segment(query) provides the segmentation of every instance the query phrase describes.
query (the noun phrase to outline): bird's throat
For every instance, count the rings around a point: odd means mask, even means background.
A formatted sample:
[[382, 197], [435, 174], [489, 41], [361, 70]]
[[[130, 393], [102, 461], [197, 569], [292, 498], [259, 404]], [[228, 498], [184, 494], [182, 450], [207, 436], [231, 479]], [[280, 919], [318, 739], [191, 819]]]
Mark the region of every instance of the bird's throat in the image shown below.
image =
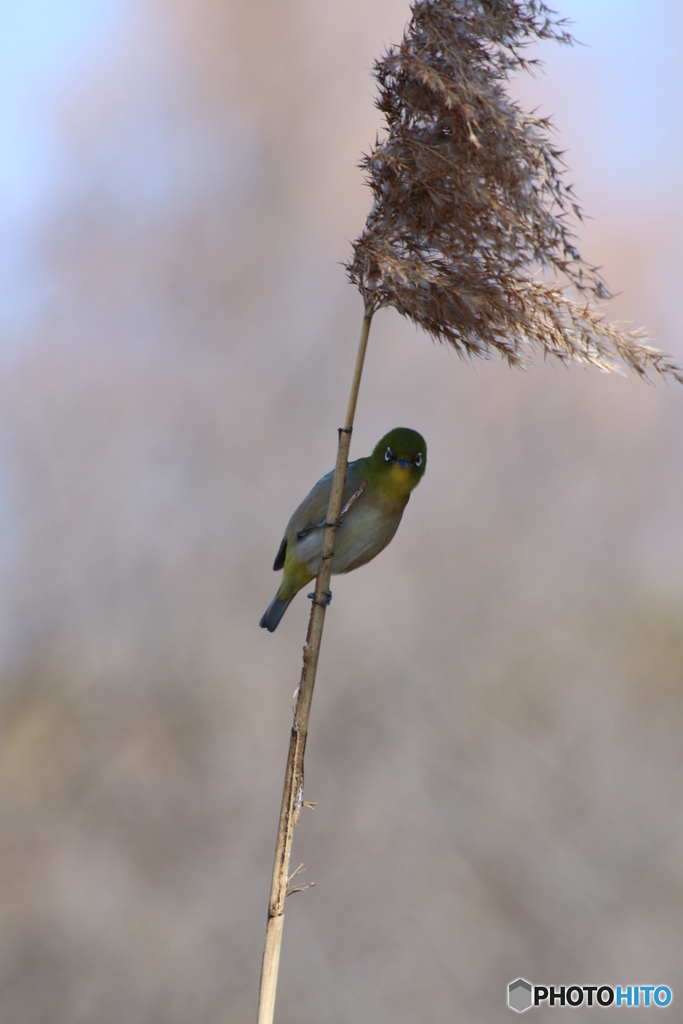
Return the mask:
[[404, 468], [397, 463], [393, 463], [385, 468], [377, 482], [378, 489], [390, 500], [395, 501], [406, 502], [412, 490], [417, 482], [414, 478], [414, 474], [409, 467]]

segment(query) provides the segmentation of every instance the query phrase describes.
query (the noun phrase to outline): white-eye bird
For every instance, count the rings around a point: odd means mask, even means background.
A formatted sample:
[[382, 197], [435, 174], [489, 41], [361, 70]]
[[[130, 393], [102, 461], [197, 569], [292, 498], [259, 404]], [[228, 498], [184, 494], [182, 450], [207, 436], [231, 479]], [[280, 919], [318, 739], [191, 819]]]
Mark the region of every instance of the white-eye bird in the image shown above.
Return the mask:
[[[332, 574], [347, 573], [370, 561], [389, 544], [396, 532], [411, 493], [426, 471], [427, 445], [419, 432], [406, 428], [395, 428], [380, 440], [369, 457], [358, 459], [348, 464], [332, 565]], [[317, 576], [333, 476], [331, 471], [316, 484], [291, 517], [273, 565], [275, 571], [284, 569], [279, 589], [260, 621], [260, 626], [273, 633], [296, 593]]]

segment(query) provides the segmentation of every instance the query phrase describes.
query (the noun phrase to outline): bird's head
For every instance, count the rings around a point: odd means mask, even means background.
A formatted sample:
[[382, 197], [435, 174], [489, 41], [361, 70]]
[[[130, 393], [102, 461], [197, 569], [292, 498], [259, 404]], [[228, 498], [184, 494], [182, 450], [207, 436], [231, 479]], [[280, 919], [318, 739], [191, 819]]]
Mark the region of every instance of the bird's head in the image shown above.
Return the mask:
[[410, 493], [419, 482], [426, 470], [427, 448], [424, 439], [418, 432], [407, 428], [395, 428], [381, 438], [375, 447], [369, 460], [372, 478], [390, 497], [407, 500]]

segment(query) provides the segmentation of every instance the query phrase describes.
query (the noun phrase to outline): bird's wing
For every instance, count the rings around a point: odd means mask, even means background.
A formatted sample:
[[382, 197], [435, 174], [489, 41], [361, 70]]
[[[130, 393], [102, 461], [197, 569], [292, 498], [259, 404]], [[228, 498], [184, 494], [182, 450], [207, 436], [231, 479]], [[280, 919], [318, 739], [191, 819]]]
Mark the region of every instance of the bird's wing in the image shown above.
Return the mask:
[[[285, 538], [323, 526], [326, 520], [333, 478], [333, 470], [318, 481], [294, 513], [286, 530]], [[366, 460], [360, 459], [348, 464], [346, 479], [342, 497], [342, 509], [363, 482], [363, 472]], [[284, 547], [281, 547], [276, 563], [282, 554], [282, 564], [284, 564]]]
[[287, 538], [284, 536], [273, 565], [273, 570], [277, 571], [283, 568], [285, 563], [287, 543]]

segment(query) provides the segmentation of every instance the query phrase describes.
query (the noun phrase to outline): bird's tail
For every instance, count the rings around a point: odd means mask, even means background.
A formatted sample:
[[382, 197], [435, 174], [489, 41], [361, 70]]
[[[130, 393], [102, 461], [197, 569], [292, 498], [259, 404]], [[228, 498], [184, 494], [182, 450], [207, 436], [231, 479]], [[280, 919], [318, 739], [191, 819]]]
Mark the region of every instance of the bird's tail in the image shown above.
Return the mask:
[[271, 632], [275, 631], [281, 619], [292, 600], [295, 595], [283, 600], [276, 594], [261, 619], [259, 625]]

